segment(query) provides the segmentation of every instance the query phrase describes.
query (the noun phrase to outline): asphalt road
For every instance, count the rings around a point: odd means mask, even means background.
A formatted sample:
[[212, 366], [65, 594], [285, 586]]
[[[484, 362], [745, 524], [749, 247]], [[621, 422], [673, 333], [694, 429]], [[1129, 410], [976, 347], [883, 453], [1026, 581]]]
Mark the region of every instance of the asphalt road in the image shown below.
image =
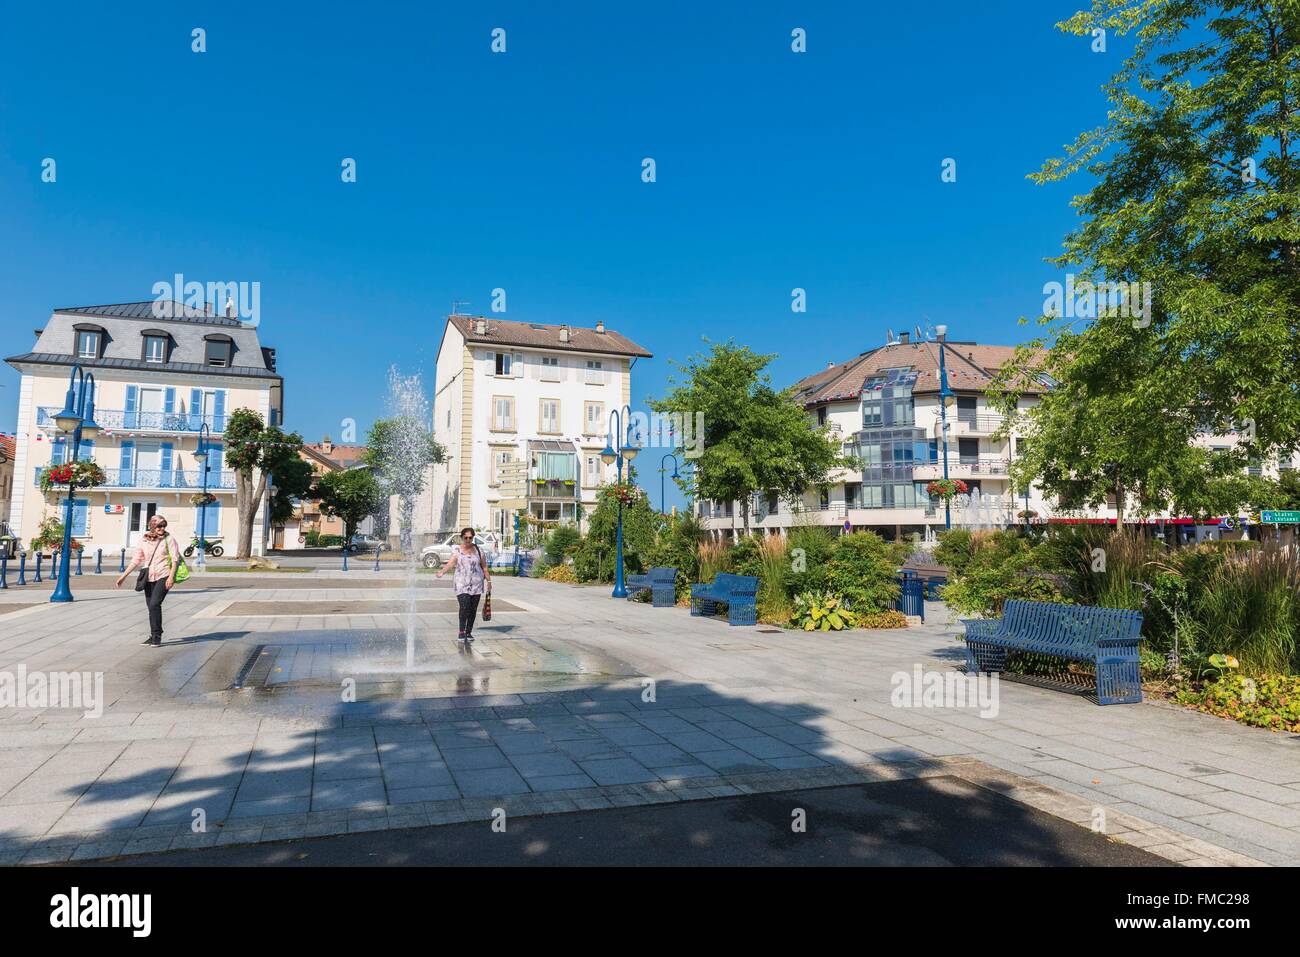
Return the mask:
[[[518, 865], [717, 866], [991, 865], [996, 866], [1168, 866], [1166, 861], [957, 779], [935, 778], [624, 808], [507, 819], [504, 833], [494, 832], [489, 821], [402, 830], [379, 831], [268, 844], [181, 851], [96, 862], [100, 866], [226, 866], [265, 867]], [[800, 811], [807, 826], [801, 833], [794, 828]]]

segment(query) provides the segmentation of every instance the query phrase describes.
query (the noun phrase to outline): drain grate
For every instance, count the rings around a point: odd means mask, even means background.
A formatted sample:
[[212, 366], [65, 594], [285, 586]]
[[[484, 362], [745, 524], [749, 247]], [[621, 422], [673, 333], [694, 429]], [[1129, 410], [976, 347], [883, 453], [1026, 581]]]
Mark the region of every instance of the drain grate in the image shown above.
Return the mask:
[[[245, 662], [236, 675], [228, 690], [236, 690], [244, 688], [249, 682], [255, 685], [262, 684], [270, 668], [275, 656], [268, 652], [267, 645], [262, 644], [254, 647]], [[261, 670], [260, 677], [252, 677], [259, 665], [265, 665]]]

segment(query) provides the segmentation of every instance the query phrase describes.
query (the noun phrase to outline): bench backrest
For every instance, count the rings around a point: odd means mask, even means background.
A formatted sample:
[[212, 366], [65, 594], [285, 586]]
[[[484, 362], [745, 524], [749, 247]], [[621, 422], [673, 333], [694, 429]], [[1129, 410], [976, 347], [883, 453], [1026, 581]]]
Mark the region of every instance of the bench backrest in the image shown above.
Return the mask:
[[647, 577], [650, 581], [670, 583], [675, 582], [677, 573], [676, 567], [665, 567], [657, 566], [649, 569]]
[[714, 578], [713, 589], [723, 591], [738, 597], [742, 596], [755, 595], [758, 587], [758, 578], [751, 576], [743, 576], [726, 573], [720, 573]]
[[1012, 634], [1029, 638], [1061, 649], [1080, 650], [1094, 649], [1101, 641], [1138, 638], [1140, 634], [1143, 617], [1141, 611], [1064, 604], [1010, 600], [1005, 603], [1003, 616], [1007, 630]]

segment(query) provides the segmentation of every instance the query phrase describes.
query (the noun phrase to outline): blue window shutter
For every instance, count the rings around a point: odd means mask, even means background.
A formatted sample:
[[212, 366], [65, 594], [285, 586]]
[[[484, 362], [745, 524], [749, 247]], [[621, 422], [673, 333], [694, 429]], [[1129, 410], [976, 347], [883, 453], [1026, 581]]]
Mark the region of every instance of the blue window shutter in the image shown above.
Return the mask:
[[220, 389], [215, 391], [214, 396], [213, 421], [210, 428], [215, 432], [219, 432], [224, 431], [224, 424], [226, 400], [226, 390]]
[[77, 458], [83, 461], [93, 461], [94, 440], [83, 439], [79, 448]]
[[163, 442], [160, 447], [160, 455], [161, 487], [168, 487], [174, 484], [172, 481], [173, 447], [172, 443]]
[[206, 511], [199, 507], [195, 507], [194, 522], [194, 528], [196, 535], [199, 530], [201, 513], [205, 513], [202, 518], [203, 524], [203, 533], [205, 538], [210, 539], [220, 534], [221, 505], [219, 501], [206, 506]]
[[215, 485], [220, 483], [220, 474], [223, 469], [224, 446], [220, 444], [213, 444], [209, 446], [209, 456], [208, 460], [209, 474], [209, 483]]
[[51, 447], [51, 454], [50, 465], [63, 464], [66, 458], [67, 439], [63, 436], [57, 436], [52, 440]]
[[72, 535], [77, 536], [85, 536], [87, 532], [88, 506], [89, 499], [73, 499]]
[[175, 399], [176, 391], [174, 387], [166, 387], [164, 391], [164, 413], [170, 415], [175, 413]]
[[125, 428], [130, 429], [135, 429], [138, 425], [136, 412], [138, 407], [138, 387], [134, 385], [128, 385], [126, 389], [124, 423]]
[[189, 418], [189, 429], [192, 431], [198, 431], [202, 420], [202, 391], [197, 388], [192, 388], [190, 395]]
[[134, 444], [129, 441], [123, 441], [120, 448], [118, 485], [129, 486], [134, 484], [132, 479], [134, 452]]

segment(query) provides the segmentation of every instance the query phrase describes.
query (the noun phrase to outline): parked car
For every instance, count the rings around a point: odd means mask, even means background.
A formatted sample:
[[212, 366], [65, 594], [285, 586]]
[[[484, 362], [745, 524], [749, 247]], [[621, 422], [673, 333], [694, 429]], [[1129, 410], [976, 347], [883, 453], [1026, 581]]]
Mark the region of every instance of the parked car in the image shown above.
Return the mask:
[[[459, 547], [460, 539], [459, 534], [451, 534], [445, 541], [427, 546], [421, 551], [421, 561], [426, 568], [435, 568], [449, 561], [453, 548]], [[475, 534], [474, 543], [481, 548], [486, 559], [490, 562], [494, 556], [500, 551], [500, 544], [498, 538], [493, 532]]]
[[363, 534], [354, 534], [345, 549], [351, 553], [361, 553], [381, 551], [384, 545], [383, 540], [375, 537]]

